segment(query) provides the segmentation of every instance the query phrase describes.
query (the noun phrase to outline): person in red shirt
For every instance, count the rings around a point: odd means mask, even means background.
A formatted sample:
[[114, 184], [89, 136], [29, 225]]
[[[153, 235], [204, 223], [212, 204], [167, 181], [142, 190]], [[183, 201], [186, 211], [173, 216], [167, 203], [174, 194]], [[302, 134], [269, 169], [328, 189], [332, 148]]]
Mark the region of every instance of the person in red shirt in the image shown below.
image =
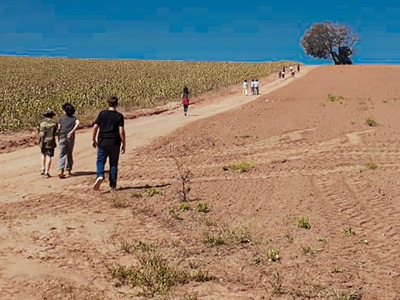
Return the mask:
[[189, 90], [187, 86], [184, 86], [182, 96], [182, 102], [184, 110], [184, 115], [187, 116], [188, 109], [189, 103]]

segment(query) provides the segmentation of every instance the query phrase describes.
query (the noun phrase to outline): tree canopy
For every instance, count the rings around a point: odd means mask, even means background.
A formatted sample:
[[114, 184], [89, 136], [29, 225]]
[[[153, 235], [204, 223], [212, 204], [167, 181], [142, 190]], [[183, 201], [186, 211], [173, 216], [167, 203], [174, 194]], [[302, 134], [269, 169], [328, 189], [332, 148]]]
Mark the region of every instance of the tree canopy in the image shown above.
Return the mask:
[[304, 34], [301, 40], [301, 44], [306, 54], [317, 58], [324, 59], [332, 58], [335, 65], [352, 64], [351, 56], [354, 54], [354, 46], [357, 41], [359, 41], [359, 35], [351, 31], [349, 27], [345, 25], [335, 24], [327, 20], [326, 22], [313, 24], [309, 30]]

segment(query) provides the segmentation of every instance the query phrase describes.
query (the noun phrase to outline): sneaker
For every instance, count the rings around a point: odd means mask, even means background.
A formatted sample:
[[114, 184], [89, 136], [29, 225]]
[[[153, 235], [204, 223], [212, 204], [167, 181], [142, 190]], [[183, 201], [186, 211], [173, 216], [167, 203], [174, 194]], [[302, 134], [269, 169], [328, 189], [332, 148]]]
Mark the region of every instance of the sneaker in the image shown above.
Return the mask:
[[44, 176], [45, 178], [49, 178], [52, 176], [47, 172], [45, 172]]
[[58, 177], [62, 179], [63, 178], [65, 177], [64, 172], [64, 170], [59, 170], [58, 175]]
[[98, 176], [93, 187], [94, 190], [99, 190], [100, 186], [104, 179], [102, 179], [104, 178], [100, 176], [99, 178]]
[[45, 173], [45, 169], [41, 169], [40, 174], [40, 175], [44, 175]]

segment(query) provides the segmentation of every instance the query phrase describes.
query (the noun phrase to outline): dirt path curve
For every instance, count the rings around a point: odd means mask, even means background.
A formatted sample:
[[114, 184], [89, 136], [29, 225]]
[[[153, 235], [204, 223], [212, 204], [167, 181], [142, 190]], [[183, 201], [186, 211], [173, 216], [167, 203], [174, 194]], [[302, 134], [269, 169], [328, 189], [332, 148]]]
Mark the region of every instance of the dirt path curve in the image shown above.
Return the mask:
[[[51, 168], [52, 179], [44, 179], [39, 177], [40, 165], [40, 156], [38, 147], [27, 148], [4, 154], [0, 154], [0, 164], [1, 168], [0, 181], [0, 203], [20, 202], [27, 197], [35, 197], [61, 189], [67, 186], [76, 186], [82, 184], [82, 176], [92, 176], [94, 181], [95, 170], [96, 150], [91, 147], [91, 137], [92, 131], [87, 129], [77, 133], [74, 154], [75, 163], [74, 170], [77, 176], [61, 180], [56, 177], [57, 170], [58, 154], [57, 149]], [[258, 96], [244, 96], [241, 89], [241, 85], [234, 85], [228, 95], [217, 92], [211, 100], [205, 100], [190, 106], [188, 116], [184, 118], [181, 108], [160, 115], [156, 115], [126, 121], [125, 125], [127, 136], [127, 153], [120, 158], [120, 168], [124, 169], [124, 162], [128, 159], [133, 149], [150, 143], [153, 139], [170, 133], [178, 128], [200, 119], [206, 118], [230, 110], [237, 108], [246, 103], [257, 100]], [[298, 78], [276, 79], [275, 73], [260, 80], [260, 91], [264, 95], [289, 84]], [[303, 77], [316, 66], [305, 66], [297, 77]]]

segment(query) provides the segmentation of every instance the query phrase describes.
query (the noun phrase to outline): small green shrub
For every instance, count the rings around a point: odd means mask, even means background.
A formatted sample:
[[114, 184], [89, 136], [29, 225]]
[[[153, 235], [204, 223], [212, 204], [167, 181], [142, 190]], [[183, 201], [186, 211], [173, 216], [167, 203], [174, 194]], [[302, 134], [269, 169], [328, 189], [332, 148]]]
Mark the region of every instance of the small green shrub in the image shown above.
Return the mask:
[[318, 237], [316, 238], [318, 242], [321, 242], [326, 243], [327, 241], [325, 237]]
[[288, 243], [292, 243], [294, 240], [293, 236], [292, 236], [289, 232], [285, 234], [285, 237]]
[[263, 261], [261, 257], [257, 256], [255, 257], [253, 257], [252, 260], [254, 264], [259, 264], [263, 262], [261, 261]]
[[255, 164], [251, 162], [245, 162], [241, 161], [243, 162], [234, 162], [230, 164], [225, 165], [221, 168], [226, 171], [232, 170], [237, 172], [238, 173], [242, 173], [247, 172], [251, 169], [255, 167]]
[[203, 242], [211, 246], [217, 246], [225, 244], [226, 241], [225, 240], [221, 234], [221, 233], [216, 236], [210, 235], [211, 234], [206, 234], [203, 239]]
[[343, 270], [342, 269], [338, 267], [335, 267], [331, 269], [331, 273], [343, 273]]
[[332, 94], [328, 94], [326, 98], [327, 100], [332, 102], [339, 101], [344, 99], [344, 97], [340, 96], [336, 96]]
[[190, 210], [190, 207], [188, 202], [182, 202], [180, 205], [179, 210], [183, 212]]
[[172, 218], [179, 221], [183, 220], [183, 219], [180, 214], [180, 213], [176, 211], [176, 209], [171, 207], [169, 210], [169, 213]]
[[279, 257], [280, 251], [277, 249], [269, 249], [271, 250], [267, 250], [267, 257], [269, 260], [270, 261], [274, 262], [280, 260], [280, 255]]
[[155, 195], [159, 195], [163, 196], [164, 195], [164, 191], [157, 190], [155, 187], [152, 187], [148, 189], [144, 194], [145, 196], [152, 197]]
[[370, 118], [367, 118], [365, 122], [366, 122], [367, 125], [373, 127], [371, 126], [376, 126], [377, 124], [377, 123], [374, 119]]
[[308, 217], [300, 217], [302, 218], [298, 218], [297, 222], [297, 226], [301, 228], [307, 229], [308, 231], [311, 227], [310, 222]]
[[346, 227], [342, 229], [342, 233], [346, 236], [348, 236], [348, 237], [355, 234], [355, 233], [349, 225], [348, 227]]
[[369, 169], [374, 170], [378, 168], [378, 165], [374, 162], [369, 162], [364, 165]]
[[207, 213], [209, 212], [209, 208], [207, 203], [198, 203], [194, 209], [196, 212], [200, 212]]
[[316, 249], [315, 251], [311, 246], [302, 246], [301, 248], [303, 256], [304, 255], [314, 255], [316, 253]]

